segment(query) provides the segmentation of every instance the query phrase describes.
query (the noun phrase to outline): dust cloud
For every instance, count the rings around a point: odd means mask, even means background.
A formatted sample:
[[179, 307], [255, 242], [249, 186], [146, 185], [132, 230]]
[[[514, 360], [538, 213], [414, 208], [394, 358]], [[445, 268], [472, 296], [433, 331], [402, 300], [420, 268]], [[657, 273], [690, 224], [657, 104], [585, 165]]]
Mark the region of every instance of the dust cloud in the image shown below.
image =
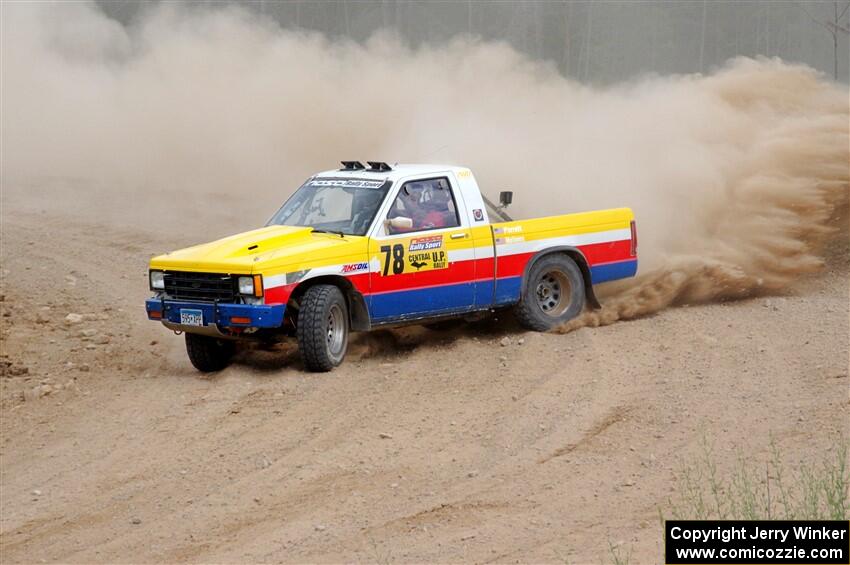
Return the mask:
[[[653, 313], [671, 305], [690, 304], [779, 292], [800, 275], [818, 271], [823, 265], [820, 249], [827, 237], [847, 237], [848, 183], [850, 179], [850, 146], [847, 92], [825, 83], [808, 69], [771, 62], [738, 61], [717, 75], [693, 80], [694, 94], [710, 95], [713, 103], [694, 110], [705, 120], [716, 120], [716, 125], [701, 151], [694, 151], [694, 158], [709, 158], [716, 167], [713, 174], [691, 179], [682, 188], [692, 190], [692, 205], [682, 207], [683, 219], [691, 224], [680, 232], [681, 241], [663, 247], [654, 266], [630, 281], [613, 285], [600, 310], [588, 312], [558, 329], [564, 333], [586, 325], [596, 326]], [[655, 170], [662, 182], [665, 173]]]
[[[290, 30], [231, 5], [196, 10], [173, 2], [152, 6], [127, 28], [107, 17], [93, 3], [4, 3], [2, 7], [2, 184], [6, 206], [35, 186], [48, 193], [55, 206], [77, 202], [97, 209], [102, 220], [128, 222], [126, 202], [133, 203], [129, 224], [146, 225], [146, 195], [155, 193], [179, 200], [187, 195], [213, 209], [220, 195], [236, 196], [240, 205], [225, 209], [236, 228], [246, 208], [267, 217], [308, 174], [351, 158], [407, 162], [446, 162], [472, 166], [485, 193], [514, 189], [515, 214], [520, 217], [619, 206], [633, 207], [638, 221], [641, 266], [639, 279], [603, 288], [606, 306], [571, 323], [565, 330], [644, 315], [672, 304], [699, 302], [781, 289], [798, 275], [821, 267], [817, 246], [848, 202], [848, 92], [810, 68], [773, 59], [735, 59], [708, 75], [644, 76], [613, 87], [596, 88], [562, 77], [552, 64], [529, 59], [503, 43], [460, 37], [446, 43], [413, 47], [388, 31], [361, 43]], [[98, 197], [94, 187], [120, 195], [113, 201]]]

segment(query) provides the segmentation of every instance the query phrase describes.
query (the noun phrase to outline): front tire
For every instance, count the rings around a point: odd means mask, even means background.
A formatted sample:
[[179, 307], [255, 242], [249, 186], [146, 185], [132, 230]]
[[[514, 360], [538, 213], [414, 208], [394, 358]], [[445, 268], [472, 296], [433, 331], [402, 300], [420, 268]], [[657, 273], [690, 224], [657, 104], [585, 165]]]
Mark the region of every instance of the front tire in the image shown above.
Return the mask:
[[348, 345], [349, 321], [346, 300], [339, 288], [332, 285], [317, 285], [308, 289], [302, 298], [297, 325], [297, 338], [302, 358], [306, 369], [315, 372], [327, 372], [340, 364], [344, 358]]
[[524, 290], [519, 303], [515, 305], [514, 312], [519, 323], [526, 328], [535, 331], [548, 331], [576, 317], [584, 309], [585, 297], [584, 280], [580, 269], [571, 258], [563, 254], [554, 254], [543, 257], [535, 262], [528, 274]]
[[218, 339], [213, 337], [189, 333], [185, 333], [185, 339], [187, 354], [193, 366], [201, 372], [214, 372], [222, 370], [228, 366], [235, 352], [235, 342], [231, 340]]

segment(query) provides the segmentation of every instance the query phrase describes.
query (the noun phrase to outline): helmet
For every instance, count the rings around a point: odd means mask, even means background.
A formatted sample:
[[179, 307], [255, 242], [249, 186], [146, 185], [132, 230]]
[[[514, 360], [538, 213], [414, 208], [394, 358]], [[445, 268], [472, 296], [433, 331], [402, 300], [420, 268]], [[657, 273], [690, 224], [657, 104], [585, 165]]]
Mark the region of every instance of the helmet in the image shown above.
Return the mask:
[[408, 183], [401, 189], [400, 196], [406, 210], [410, 212], [421, 209], [421, 207], [424, 188], [422, 183]]

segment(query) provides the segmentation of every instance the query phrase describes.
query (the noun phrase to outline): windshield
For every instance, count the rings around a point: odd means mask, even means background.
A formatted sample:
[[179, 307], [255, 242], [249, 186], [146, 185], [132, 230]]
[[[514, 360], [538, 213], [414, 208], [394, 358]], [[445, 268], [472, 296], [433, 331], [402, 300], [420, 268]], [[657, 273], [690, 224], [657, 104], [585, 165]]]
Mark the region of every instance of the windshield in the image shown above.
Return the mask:
[[356, 179], [312, 178], [303, 184], [286, 202], [283, 206], [266, 225], [302, 226], [350, 235], [365, 235], [373, 220], [391, 185], [391, 181]]

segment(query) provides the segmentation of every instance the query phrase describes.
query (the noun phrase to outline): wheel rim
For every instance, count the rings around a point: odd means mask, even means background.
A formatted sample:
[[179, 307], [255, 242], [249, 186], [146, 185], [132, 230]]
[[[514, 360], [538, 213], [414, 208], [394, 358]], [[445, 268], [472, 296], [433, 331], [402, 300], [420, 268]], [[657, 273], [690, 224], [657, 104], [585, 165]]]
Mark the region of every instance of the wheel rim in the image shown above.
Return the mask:
[[346, 331], [345, 320], [342, 309], [338, 304], [332, 304], [328, 313], [327, 334], [327, 344], [329, 353], [334, 357], [338, 357], [343, 351], [345, 344], [345, 333]]
[[571, 298], [571, 284], [569, 279], [566, 274], [560, 271], [550, 271], [542, 275], [539, 280], [536, 289], [537, 303], [543, 313], [551, 317], [558, 317], [564, 314], [570, 306]]

